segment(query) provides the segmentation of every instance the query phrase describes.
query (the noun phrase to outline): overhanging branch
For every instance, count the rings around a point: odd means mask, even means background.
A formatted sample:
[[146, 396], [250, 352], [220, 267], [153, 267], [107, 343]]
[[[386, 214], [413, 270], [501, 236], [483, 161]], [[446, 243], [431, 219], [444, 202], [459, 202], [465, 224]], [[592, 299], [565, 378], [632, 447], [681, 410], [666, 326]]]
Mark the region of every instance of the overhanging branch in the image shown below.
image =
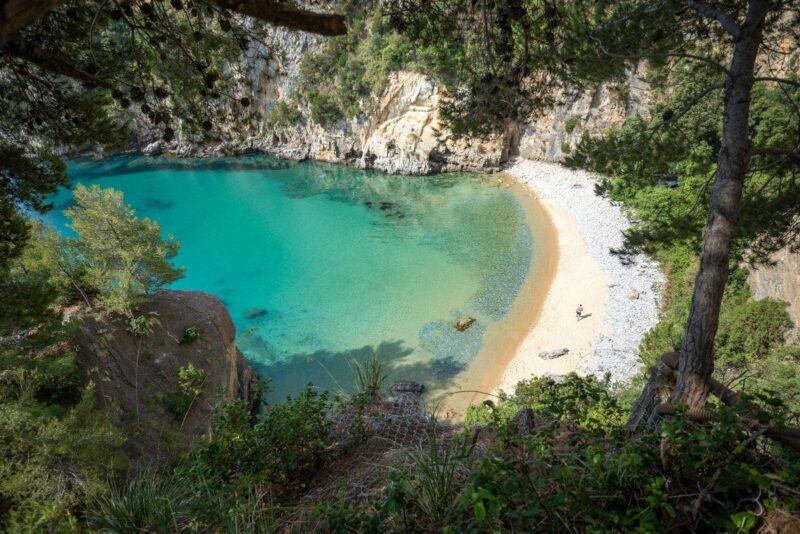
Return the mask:
[[[270, 24], [327, 36], [344, 35], [347, 31], [345, 16], [338, 14], [316, 13], [272, 0], [202, 0], [209, 4], [255, 18]], [[0, 46], [5, 45], [21, 30], [29, 24], [42, 17], [66, 2], [66, 0], [3, 0], [0, 4]]]
[[89, 87], [104, 88], [113, 90], [117, 87], [108, 81], [93, 76], [58, 56], [24, 41], [15, 39], [9, 42], [7, 48], [13, 56], [34, 63], [45, 70], [55, 74], [66, 76], [75, 80], [83, 82]]
[[289, 4], [279, 3], [274, 0], [204, 0], [205, 2], [249, 16], [271, 24], [322, 35], [330, 36], [343, 35], [348, 33], [344, 15], [334, 14], [318, 13], [298, 8]]
[[734, 19], [730, 15], [703, 3], [692, 0], [686, 0], [686, 6], [706, 17], [715, 19], [722, 25], [723, 29], [735, 39], [739, 38], [741, 34], [741, 29]]

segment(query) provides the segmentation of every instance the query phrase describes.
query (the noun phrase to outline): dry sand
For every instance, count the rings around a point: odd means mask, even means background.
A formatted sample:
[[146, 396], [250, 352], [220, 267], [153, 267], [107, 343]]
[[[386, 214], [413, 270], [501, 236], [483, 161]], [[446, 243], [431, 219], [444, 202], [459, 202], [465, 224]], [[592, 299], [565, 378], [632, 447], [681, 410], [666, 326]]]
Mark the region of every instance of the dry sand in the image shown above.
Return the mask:
[[[550, 251], [551, 260], [555, 263], [545, 297], [534, 322], [501, 373], [494, 387], [512, 393], [518, 381], [548, 374], [562, 375], [578, 370], [581, 359], [592, 353], [593, 342], [601, 330], [608, 297], [607, 287], [611, 283], [611, 279], [592, 256], [578, 229], [574, 219], [548, 199], [537, 197], [534, 191], [529, 189], [526, 193], [535, 199], [544, 211], [549, 221], [554, 243]], [[563, 349], [570, 350], [567, 355], [547, 360], [539, 357], [540, 353]], [[575, 310], [582, 303], [584, 319], [577, 320]]]

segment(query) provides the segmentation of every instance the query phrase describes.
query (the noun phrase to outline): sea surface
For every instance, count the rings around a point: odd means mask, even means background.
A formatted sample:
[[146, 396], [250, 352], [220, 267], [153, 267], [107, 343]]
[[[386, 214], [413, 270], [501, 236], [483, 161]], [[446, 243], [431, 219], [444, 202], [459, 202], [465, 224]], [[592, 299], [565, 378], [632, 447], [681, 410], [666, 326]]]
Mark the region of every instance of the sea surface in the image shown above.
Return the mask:
[[[226, 304], [236, 326], [240, 350], [270, 383], [269, 401], [278, 401], [312, 383], [314, 387], [352, 392], [356, 386], [351, 362], [376, 353], [390, 373], [389, 380], [416, 380], [433, 390], [444, 388], [468, 365], [480, 349], [486, 332], [510, 310], [528, 274], [534, 253], [532, 234], [519, 199], [490, 175], [454, 174], [426, 176], [400, 176], [311, 162], [295, 163], [259, 156], [220, 159], [184, 160], [129, 156], [100, 160], [75, 160], [68, 165], [72, 181], [120, 190], [139, 216], [158, 220], [165, 235], [171, 234], [182, 244], [175, 263], [186, 268], [185, 276], [169, 287], [217, 294]], [[46, 218], [69, 234], [63, 210], [73, 204], [69, 190], [60, 191], [53, 200], [55, 208]], [[463, 315], [477, 318], [475, 325], [460, 334], [452, 326]]]

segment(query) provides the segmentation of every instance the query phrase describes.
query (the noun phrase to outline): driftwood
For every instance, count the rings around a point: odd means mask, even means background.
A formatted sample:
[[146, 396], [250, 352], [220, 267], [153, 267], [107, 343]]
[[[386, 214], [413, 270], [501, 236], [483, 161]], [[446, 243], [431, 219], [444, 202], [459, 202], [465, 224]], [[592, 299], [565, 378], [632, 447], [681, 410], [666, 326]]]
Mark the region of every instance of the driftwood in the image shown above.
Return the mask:
[[[645, 419], [650, 426], [656, 426], [659, 417], [678, 414], [677, 407], [666, 402], [677, 378], [678, 352], [663, 353], [657, 362], [647, 383], [642, 393], [635, 403], [633, 411], [627, 423], [627, 427], [631, 430], [635, 430]], [[744, 418], [743, 422], [753, 431], [778, 441], [800, 451], [800, 428], [795, 427], [777, 428], [768, 425], [764, 425], [751, 418]], [[734, 405], [742, 400], [737, 393], [715, 379], [710, 379], [710, 392], [726, 405]], [[709, 421], [712, 415], [710, 410], [703, 408], [695, 408], [684, 412], [685, 416], [698, 421]], [[757, 411], [757, 407], [752, 405], [752, 412]]]

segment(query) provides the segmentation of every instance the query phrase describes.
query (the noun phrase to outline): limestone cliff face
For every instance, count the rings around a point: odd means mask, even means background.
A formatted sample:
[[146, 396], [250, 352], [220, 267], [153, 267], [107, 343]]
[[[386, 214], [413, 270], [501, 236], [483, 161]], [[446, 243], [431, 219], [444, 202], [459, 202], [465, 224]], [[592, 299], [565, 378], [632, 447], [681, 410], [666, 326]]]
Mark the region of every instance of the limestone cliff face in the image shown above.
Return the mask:
[[[118, 427], [129, 437], [124, 449], [132, 458], [142, 457], [158, 462], [164, 461], [177, 452], [185, 450], [200, 435], [208, 431], [214, 409], [220, 405], [238, 399], [254, 401], [258, 378], [236, 347], [234, 325], [225, 307], [218, 297], [205, 293], [190, 291], [160, 291], [139, 312], [157, 319], [151, 335], [138, 338], [129, 333], [126, 323], [103, 317], [85, 316], [75, 341], [78, 366], [83, 377], [95, 383], [98, 403], [113, 408]], [[205, 376], [200, 393], [194, 401], [184, 421], [169, 410], [170, 396], [178, 392], [178, 370], [189, 364], [202, 371]], [[183, 332], [189, 325], [200, 328], [200, 338], [190, 343], [179, 343]]]
[[419, 174], [467, 170], [486, 171], [497, 169], [501, 163], [502, 143], [500, 139], [485, 141], [453, 140], [440, 122], [438, 108], [441, 90], [431, 77], [414, 72], [402, 71], [392, 74], [372, 111], [365, 116], [326, 127], [310, 122], [276, 132], [253, 142], [252, 146], [280, 156], [296, 159], [310, 159], [343, 163], [361, 168], [373, 168], [392, 173]]
[[747, 280], [754, 298], [758, 300], [768, 297], [789, 302], [789, 314], [795, 326], [788, 336], [789, 340], [797, 339], [800, 331], [800, 252], [791, 252], [787, 246], [772, 254], [770, 259], [775, 263], [770, 266], [761, 266], [751, 272]]
[[576, 92], [559, 92], [553, 107], [530, 121], [524, 126], [520, 136], [518, 151], [519, 155], [527, 159], [555, 162], [560, 162], [573, 151], [583, 136], [598, 137], [614, 126], [622, 124], [626, 118], [638, 113], [645, 115], [651, 96], [649, 87], [639, 72], [631, 72], [624, 83], [612, 84], [604, 84]]
[[[606, 84], [571, 93], [559, 92], [554, 107], [525, 121], [515, 130], [489, 140], [469, 139], [454, 140], [440, 120], [438, 111], [443, 89], [430, 77], [416, 72], [400, 71], [390, 75], [384, 90], [364, 116], [325, 127], [313, 123], [306, 109], [303, 122], [295, 127], [271, 129], [265, 122], [257, 135], [247, 141], [246, 148], [261, 150], [292, 159], [315, 159], [346, 164], [362, 168], [373, 168], [393, 173], [420, 174], [465, 170], [488, 171], [500, 169], [510, 156], [518, 155], [530, 159], [555, 162], [563, 160], [585, 133], [595, 137], [635, 113], [645, 111], [649, 96], [648, 87], [639, 73], [631, 73], [626, 81], [616, 84]], [[279, 28], [270, 31], [272, 45], [281, 50], [280, 57], [256, 69], [255, 86], [261, 86], [260, 109], [265, 117], [278, 100], [290, 98], [298, 88], [300, 64], [304, 56], [325, 43], [325, 39]]]
[[208, 155], [249, 151], [263, 151], [280, 157], [297, 160], [310, 159], [341, 163], [360, 168], [376, 169], [392, 173], [417, 174], [458, 171], [498, 171], [511, 155], [553, 162], [562, 161], [584, 135], [598, 135], [611, 126], [622, 123], [626, 117], [644, 110], [647, 99], [647, 85], [633, 73], [624, 83], [603, 85], [571, 93], [558, 93], [554, 107], [523, 122], [504, 134], [491, 139], [454, 139], [439, 117], [442, 89], [433, 78], [417, 72], [401, 71], [390, 74], [382, 94], [363, 102], [362, 115], [325, 126], [312, 122], [309, 109], [301, 109], [304, 119], [291, 126], [271, 126], [266, 119], [277, 101], [289, 101], [297, 91], [300, 80], [300, 65], [305, 55], [324, 45], [325, 38], [273, 27], [263, 49], [279, 51], [268, 61], [244, 58], [251, 63], [252, 98], [264, 118], [254, 133], [232, 145], [198, 146], [178, 141], [163, 145], [156, 134], [140, 133], [139, 146], [146, 147], [145, 152], [171, 151], [181, 155]]

